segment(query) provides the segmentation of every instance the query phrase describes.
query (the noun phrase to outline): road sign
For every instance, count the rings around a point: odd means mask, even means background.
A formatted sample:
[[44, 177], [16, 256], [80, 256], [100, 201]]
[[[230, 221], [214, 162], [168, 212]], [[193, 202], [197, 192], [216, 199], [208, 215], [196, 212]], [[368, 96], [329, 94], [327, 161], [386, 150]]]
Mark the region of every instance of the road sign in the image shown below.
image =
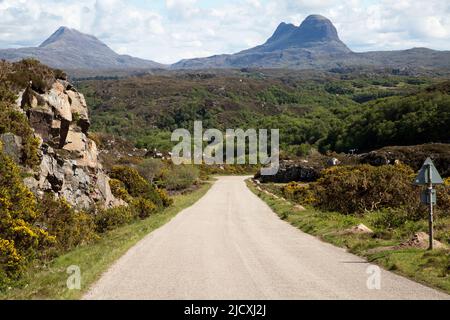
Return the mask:
[[443, 184], [443, 180], [440, 175], [430, 158], [427, 158], [415, 179], [414, 184], [418, 185], [422, 185], [437, 184]]
[[422, 191], [421, 196], [421, 202], [424, 204], [430, 205], [431, 204], [436, 205], [437, 199], [436, 193], [436, 189], [432, 189], [431, 192], [431, 196], [429, 190], [426, 190]]
[[421, 202], [429, 206], [429, 250], [433, 250], [433, 207], [436, 203], [436, 189], [433, 188], [433, 184], [443, 184], [443, 180], [434, 165], [431, 159], [427, 158], [419, 172], [413, 184], [420, 185], [427, 185], [427, 189], [421, 193]]

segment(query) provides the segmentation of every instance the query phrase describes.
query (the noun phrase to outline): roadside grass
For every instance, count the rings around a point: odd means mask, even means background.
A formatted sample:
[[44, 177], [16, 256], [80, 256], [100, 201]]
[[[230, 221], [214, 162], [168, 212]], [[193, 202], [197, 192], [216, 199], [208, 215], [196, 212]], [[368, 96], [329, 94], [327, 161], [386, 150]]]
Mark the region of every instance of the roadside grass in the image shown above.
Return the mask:
[[[70, 299], [80, 299], [93, 283], [99, 279], [103, 272], [127, 251], [145, 236], [171, 220], [180, 211], [192, 205], [204, 195], [211, 188], [211, 183], [205, 183], [196, 190], [189, 193], [173, 196], [174, 201], [173, 205], [158, 213], [144, 220], [140, 220], [105, 233], [101, 238], [94, 242], [77, 248], [54, 259], [47, 265], [34, 265], [28, 269], [20, 283], [19, 287], [10, 289], [0, 294], [0, 299]], [[70, 274], [66, 273], [67, 268], [73, 265], [80, 267], [82, 281], [80, 290], [71, 290], [67, 288], [66, 282]]]
[[[410, 248], [400, 249], [387, 249], [387, 247], [398, 245], [408, 239], [405, 235], [405, 230], [395, 230], [388, 232], [376, 228], [372, 223], [370, 215], [364, 216], [345, 215], [331, 212], [323, 212], [307, 206], [305, 211], [300, 211], [295, 208], [295, 203], [275, 198], [257, 189], [250, 179], [246, 181], [249, 189], [269, 205], [279, 217], [305, 232], [315, 236], [322, 240], [347, 249], [351, 253], [364, 257], [370, 262], [426, 285], [440, 289], [450, 294], [450, 250], [439, 250], [427, 251], [423, 249]], [[360, 234], [348, 234], [343, 231], [361, 223], [374, 230], [374, 235]], [[439, 223], [450, 226], [450, 218], [445, 220]]]

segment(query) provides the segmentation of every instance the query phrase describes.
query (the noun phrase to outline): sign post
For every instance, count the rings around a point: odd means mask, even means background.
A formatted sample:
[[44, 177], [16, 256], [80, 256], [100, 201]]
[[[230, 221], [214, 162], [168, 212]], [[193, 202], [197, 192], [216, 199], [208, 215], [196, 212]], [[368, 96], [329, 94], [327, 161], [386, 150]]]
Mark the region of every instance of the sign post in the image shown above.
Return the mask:
[[433, 207], [436, 203], [436, 190], [433, 188], [433, 184], [443, 184], [443, 181], [439, 173], [430, 158], [427, 158], [414, 181], [415, 185], [427, 185], [427, 190], [422, 193], [421, 198], [421, 202], [425, 204], [429, 205], [429, 250], [433, 250]]

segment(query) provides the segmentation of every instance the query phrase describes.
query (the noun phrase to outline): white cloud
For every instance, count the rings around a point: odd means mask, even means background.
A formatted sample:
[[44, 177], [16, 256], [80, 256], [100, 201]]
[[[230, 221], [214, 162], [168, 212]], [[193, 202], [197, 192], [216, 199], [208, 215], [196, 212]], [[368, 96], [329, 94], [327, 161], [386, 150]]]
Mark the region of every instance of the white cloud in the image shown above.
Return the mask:
[[354, 51], [404, 49], [416, 46], [425, 46], [437, 49], [450, 49], [450, 2], [446, 0], [412, 1], [402, 0], [393, 1], [335, 0], [308, 1], [304, 0], [249, 0], [211, 1], [205, 6], [205, 1], [195, 0], [158, 0], [159, 6], [153, 6], [135, 1], [133, 5], [124, 0], [81, 0], [77, 1], [61, 0], [0, 0], [0, 47], [36, 46], [40, 43], [60, 26], [65, 25], [96, 36], [118, 52], [167, 63], [175, 62], [183, 58], [190, 58], [223, 53], [233, 53], [264, 42], [273, 32], [277, 25], [282, 21], [298, 24], [309, 14], [316, 13], [329, 17], [337, 28], [342, 40]]

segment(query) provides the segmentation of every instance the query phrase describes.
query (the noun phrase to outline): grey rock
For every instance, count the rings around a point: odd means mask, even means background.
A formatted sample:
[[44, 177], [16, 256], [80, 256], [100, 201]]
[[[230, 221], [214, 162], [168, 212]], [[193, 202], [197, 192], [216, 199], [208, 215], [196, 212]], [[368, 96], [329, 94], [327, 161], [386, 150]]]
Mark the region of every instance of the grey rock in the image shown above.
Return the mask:
[[287, 183], [293, 181], [297, 181], [308, 182], [317, 180], [320, 176], [323, 167], [312, 166], [302, 163], [297, 163], [281, 162], [278, 172], [274, 175], [260, 175], [260, 172], [254, 177], [259, 180], [263, 183], [269, 182], [280, 183]]
[[3, 152], [10, 157], [16, 162], [20, 162], [20, 160], [22, 156], [22, 138], [11, 133], [0, 134], [0, 141], [2, 144], [3, 148]]
[[[41, 162], [34, 177], [28, 177], [24, 182], [34, 193], [40, 196], [46, 192], [53, 193], [56, 198], [63, 198], [78, 209], [88, 209], [97, 204], [107, 207], [111, 207], [119, 205], [127, 205], [122, 201], [117, 199], [112, 195], [109, 184], [109, 179], [103, 171], [98, 158], [98, 151], [95, 143], [86, 136], [90, 124], [86, 102], [83, 95], [75, 90], [68, 82], [57, 80], [50, 89], [43, 93], [37, 93], [29, 86], [22, 94], [22, 101], [17, 101], [18, 105], [26, 107], [30, 123], [35, 131], [35, 135], [41, 139]], [[0, 136], [7, 141], [5, 150], [15, 155], [19, 163], [21, 142], [19, 137], [9, 134]]]

